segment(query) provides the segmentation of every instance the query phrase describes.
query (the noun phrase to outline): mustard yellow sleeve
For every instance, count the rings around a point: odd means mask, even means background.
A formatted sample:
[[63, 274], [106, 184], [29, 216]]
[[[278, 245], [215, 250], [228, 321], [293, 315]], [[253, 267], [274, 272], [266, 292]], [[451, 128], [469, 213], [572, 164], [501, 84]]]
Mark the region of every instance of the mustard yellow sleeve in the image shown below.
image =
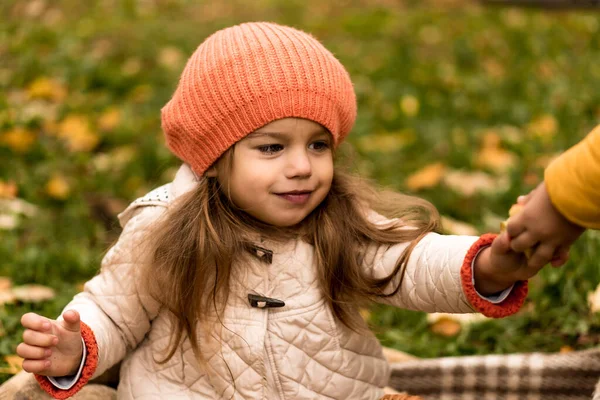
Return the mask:
[[594, 229], [600, 229], [600, 126], [597, 126], [587, 137], [554, 160], [547, 168], [545, 172], [545, 183], [551, 200], [555, 207], [569, 220], [583, 227]]

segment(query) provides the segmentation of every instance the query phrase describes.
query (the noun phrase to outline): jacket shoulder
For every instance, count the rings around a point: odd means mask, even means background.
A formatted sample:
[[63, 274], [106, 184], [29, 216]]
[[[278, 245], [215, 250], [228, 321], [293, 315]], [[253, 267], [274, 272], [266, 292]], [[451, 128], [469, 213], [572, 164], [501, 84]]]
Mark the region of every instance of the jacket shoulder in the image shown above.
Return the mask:
[[141, 207], [156, 206], [166, 208], [172, 200], [173, 196], [171, 192], [171, 187], [172, 183], [168, 183], [153, 190], [143, 196], [136, 199], [122, 212], [118, 216], [121, 227], [124, 227], [134, 214], [134, 211]]

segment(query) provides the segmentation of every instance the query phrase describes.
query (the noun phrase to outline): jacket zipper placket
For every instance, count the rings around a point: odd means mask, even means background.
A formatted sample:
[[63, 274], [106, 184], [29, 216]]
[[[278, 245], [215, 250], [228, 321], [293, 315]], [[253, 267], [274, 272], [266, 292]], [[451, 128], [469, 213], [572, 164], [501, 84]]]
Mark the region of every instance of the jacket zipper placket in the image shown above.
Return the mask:
[[[266, 306], [264, 310], [266, 314], [265, 321], [265, 329], [264, 350], [266, 351], [267, 359], [265, 365], [265, 385], [269, 387], [269, 377], [273, 389], [275, 389], [277, 395], [276, 399], [272, 397], [264, 400], [284, 400], [283, 390], [277, 376], [276, 372], [277, 370], [274, 359], [273, 351], [269, 337], [269, 330], [270, 306]], [[271, 255], [267, 263], [267, 268], [265, 268], [265, 283], [266, 281], [265, 293], [270, 293], [269, 288], [271, 287], [270, 274], [270, 270], [273, 259], [273, 255], [271, 251]], [[270, 299], [278, 302], [280, 300]], [[280, 307], [278, 303], [275, 307]]]

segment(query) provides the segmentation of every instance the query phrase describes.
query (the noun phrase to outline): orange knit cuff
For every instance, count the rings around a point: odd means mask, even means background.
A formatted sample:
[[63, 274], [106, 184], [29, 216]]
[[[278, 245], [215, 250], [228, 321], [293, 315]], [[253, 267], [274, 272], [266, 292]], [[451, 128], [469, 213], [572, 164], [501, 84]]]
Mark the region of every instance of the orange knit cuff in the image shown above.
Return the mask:
[[96, 369], [98, 361], [98, 349], [96, 340], [92, 330], [89, 326], [82, 322], [80, 322], [82, 336], [86, 346], [87, 354], [83, 369], [80, 377], [76, 384], [70, 389], [66, 390], [58, 389], [49, 381], [47, 377], [35, 374], [35, 377], [43, 390], [45, 391], [55, 399], [66, 399], [76, 394], [82, 387], [86, 385], [94, 373]]
[[473, 275], [472, 264], [479, 251], [491, 244], [497, 235], [493, 234], [484, 234], [473, 244], [466, 254], [461, 270], [461, 278], [463, 290], [470, 304], [479, 312], [488, 317], [497, 318], [505, 317], [514, 314], [520, 309], [523, 304], [528, 292], [528, 285], [527, 281], [517, 281], [512, 290], [506, 299], [500, 303], [496, 304], [490, 302], [482, 298], [477, 292], [473, 284]]

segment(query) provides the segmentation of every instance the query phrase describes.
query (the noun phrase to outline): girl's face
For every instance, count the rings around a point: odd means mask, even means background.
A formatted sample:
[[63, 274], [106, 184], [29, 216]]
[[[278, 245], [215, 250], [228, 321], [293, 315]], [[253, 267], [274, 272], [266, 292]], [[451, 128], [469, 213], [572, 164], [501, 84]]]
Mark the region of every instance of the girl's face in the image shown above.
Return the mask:
[[270, 123], [255, 131], [236, 144], [231, 171], [228, 177], [219, 172], [218, 166], [206, 172], [208, 176], [216, 176], [222, 186], [228, 193], [235, 205], [254, 217], [266, 223], [281, 227], [292, 226], [299, 223], [322, 202], [330, 190], [333, 174], [332, 136], [324, 127], [313, 121], [297, 118], [284, 118]]

